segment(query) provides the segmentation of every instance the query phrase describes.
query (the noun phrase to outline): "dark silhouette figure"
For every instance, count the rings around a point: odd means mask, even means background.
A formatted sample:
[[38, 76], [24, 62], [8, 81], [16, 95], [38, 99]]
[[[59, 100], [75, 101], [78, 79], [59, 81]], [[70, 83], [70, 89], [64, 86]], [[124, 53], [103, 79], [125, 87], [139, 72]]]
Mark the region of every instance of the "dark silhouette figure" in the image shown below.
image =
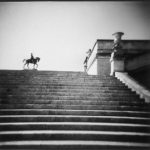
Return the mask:
[[92, 51], [90, 48], [86, 53], [87, 55], [85, 59], [83, 65], [84, 63], [84, 70], [86, 73], [88, 60], [90, 58]]
[[[37, 62], [41, 61], [40, 60], [40, 58], [38, 57], [34, 58], [33, 54], [31, 52], [31, 58], [29, 59], [24, 59], [23, 62], [25, 61], [25, 63], [23, 67], [25, 69], [26, 64], [29, 70], [29, 64], [31, 64], [29, 63], [34, 64], [33, 69], [36, 69], [38, 68], [38, 66]], [[36, 68], [35, 67], [36, 65]]]
[[34, 57], [32, 53], [31, 54], [31, 58], [30, 58], [33, 62], [34, 58]]

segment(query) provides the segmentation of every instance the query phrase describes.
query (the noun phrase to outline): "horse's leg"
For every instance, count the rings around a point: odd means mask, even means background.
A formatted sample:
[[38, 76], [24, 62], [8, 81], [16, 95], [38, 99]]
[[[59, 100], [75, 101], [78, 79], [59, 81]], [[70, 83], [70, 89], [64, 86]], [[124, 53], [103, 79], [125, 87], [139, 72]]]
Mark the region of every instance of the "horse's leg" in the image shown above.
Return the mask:
[[35, 69], [35, 64], [33, 64], [33, 69]]
[[38, 68], [38, 64], [36, 64], [36, 70]]
[[25, 63], [23, 67], [24, 70], [27, 63]]
[[25, 69], [25, 63], [23, 66], [23, 69]]
[[27, 66], [29, 70], [29, 63], [27, 63]]

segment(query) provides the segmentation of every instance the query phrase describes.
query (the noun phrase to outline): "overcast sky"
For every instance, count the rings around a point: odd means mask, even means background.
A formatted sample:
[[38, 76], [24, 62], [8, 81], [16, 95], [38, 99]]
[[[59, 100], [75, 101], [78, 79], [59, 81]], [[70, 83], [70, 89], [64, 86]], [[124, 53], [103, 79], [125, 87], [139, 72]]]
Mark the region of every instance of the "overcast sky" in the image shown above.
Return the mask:
[[39, 70], [49, 70], [72, 71], [83, 71], [83, 62], [85, 58], [85, 52], [94, 45], [96, 39], [113, 39], [112, 34], [117, 31], [121, 31], [126, 34], [122, 37], [125, 39], [150, 39], [150, 2], [145, 3], [133, 1], [135, 2], [0, 2], [0, 69], [22, 69], [23, 64], [22, 60], [25, 58], [30, 58], [30, 53], [33, 52], [34, 56], [38, 56], [42, 59], [39, 63]]

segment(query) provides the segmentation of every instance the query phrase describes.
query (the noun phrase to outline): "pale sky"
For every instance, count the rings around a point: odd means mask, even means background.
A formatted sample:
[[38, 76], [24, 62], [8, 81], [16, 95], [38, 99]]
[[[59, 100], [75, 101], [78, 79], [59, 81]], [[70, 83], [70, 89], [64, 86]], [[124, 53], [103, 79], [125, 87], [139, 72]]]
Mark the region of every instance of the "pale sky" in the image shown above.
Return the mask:
[[113, 39], [112, 34], [117, 31], [121, 31], [125, 33], [122, 39], [150, 39], [150, 2], [143, 3], [138, 1], [139, 2], [91, 2], [61, 2], [0, 2], [0, 69], [16, 69], [21, 70], [23, 66], [22, 60], [25, 59], [30, 58], [30, 53], [33, 52], [34, 56], [38, 56], [42, 59], [39, 63], [39, 70], [75, 71], [83, 71], [83, 62], [85, 58], [87, 49], [92, 48], [97, 39]]

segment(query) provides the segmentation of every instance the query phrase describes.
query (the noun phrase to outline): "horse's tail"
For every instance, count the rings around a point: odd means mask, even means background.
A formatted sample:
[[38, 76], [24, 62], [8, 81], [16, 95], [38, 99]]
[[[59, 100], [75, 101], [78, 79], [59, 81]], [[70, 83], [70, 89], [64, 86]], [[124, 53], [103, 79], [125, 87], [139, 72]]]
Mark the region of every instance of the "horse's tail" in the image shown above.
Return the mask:
[[27, 60], [25, 59], [24, 59], [23, 62]]

